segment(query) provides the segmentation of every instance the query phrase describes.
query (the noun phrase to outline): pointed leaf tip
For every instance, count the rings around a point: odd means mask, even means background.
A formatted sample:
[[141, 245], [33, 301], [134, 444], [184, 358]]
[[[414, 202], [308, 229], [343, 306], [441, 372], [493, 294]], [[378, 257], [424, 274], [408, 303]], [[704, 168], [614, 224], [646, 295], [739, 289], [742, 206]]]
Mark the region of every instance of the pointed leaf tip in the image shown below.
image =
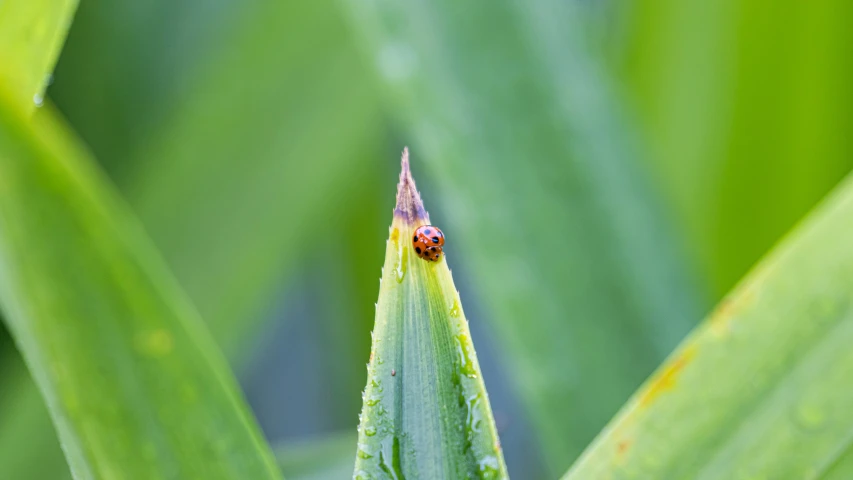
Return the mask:
[[422, 200], [410, 171], [409, 156], [408, 147], [404, 147], [401, 159], [401, 171], [397, 191], [397, 199], [394, 214], [410, 225], [429, 224], [429, 217], [423, 206]]
[[404, 478], [426, 480], [452, 478], [491, 480], [508, 478], [496, 426], [464, 312], [445, 257], [441, 261], [431, 262], [419, 257], [412, 242], [417, 223], [430, 223], [410, 171], [408, 149], [403, 150], [396, 208], [388, 241], [376, 312], [366, 386], [364, 392], [353, 478], [398, 479]]

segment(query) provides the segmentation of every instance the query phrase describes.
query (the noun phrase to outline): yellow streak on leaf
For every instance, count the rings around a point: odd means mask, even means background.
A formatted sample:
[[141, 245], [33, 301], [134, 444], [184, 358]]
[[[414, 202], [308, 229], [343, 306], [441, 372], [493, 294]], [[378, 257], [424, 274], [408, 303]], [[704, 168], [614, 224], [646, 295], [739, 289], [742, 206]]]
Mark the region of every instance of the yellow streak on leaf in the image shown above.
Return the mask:
[[666, 368], [657, 374], [641, 396], [640, 402], [640, 406], [645, 407], [649, 406], [659, 395], [671, 389], [675, 386], [677, 378], [686, 365], [688, 365], [695, 355], [696, 346], [690, 345], [676, 358], [668, 364]]

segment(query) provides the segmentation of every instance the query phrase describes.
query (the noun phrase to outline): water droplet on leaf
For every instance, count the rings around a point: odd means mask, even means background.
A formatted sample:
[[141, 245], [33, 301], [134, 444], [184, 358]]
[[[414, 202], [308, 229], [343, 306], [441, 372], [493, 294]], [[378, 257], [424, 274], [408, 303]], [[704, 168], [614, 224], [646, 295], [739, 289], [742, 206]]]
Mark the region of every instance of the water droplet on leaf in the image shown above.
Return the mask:
[[402, 283], [407, 272], [408, 262], [408, 248], [405, 247], [404, 242], [399, 242], [399, 231], [396, 227], [391, 235], [391, 239], [394, 243], [394, 247], [397, 253], [394, 264], [394, 271], [395, 277], [398, 283]]
[[463, 334], [455, 336], [457, 347], [457, 351], [459, 356], [460, 368], [461, 373], [470, 378], [476, 378], [476, 370], [471, 355], [471, 349], [470, 342], [467, 335]]
[[461, 312], [461, 308], [460, 307], [458, 298], [456, 298], [453, 302], [452, 306], [449, 313], [451, 317], [452, 317], [456, 318], [460, 316]]
[[486, 456], [478, 462], [480, 478], [485, 479], [494, 479], [499, 478], [499, 462], [496, 456]]

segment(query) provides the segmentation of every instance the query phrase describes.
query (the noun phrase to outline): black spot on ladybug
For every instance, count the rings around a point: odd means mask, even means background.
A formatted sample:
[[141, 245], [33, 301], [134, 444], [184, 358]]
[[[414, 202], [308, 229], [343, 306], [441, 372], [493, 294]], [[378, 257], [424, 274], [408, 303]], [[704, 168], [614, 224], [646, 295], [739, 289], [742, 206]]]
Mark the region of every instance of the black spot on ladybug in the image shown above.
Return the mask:
[[413, 240], [413, 242], [417, 242], [418, 240], [418, 236], [416, 235], [414, 235]]
[[439, 244], [439, 237], [432, 237], [432, 242], [437, 244], [438, 242]]
[[421, 250], [420, 247], [415, 247], [415, 250], [417, 254], [421, 254]]
[[431, 231], [430, 229], [425, 229], [424, 232], [425, 235], [430, 235]]

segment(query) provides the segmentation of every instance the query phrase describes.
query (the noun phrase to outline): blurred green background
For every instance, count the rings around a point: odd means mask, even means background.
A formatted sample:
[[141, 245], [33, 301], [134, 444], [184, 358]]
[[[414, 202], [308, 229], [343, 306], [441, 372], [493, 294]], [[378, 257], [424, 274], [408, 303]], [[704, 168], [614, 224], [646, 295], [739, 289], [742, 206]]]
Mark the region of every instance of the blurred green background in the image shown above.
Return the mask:
[[[135, 211], [222, 345], [269, 440], [282, 446], [356, 431], [374, 310], [401, 149], [411, 146], [413, 170], [432, 218], [448, 234], [448, 257], [466, 306], [511, 474], [517, 478], [552, 478], [562, 473], [628, 396], [699, 319], [774, 243], [853, 167], [853, 34], [850, 2], [751, 1], [599, 0], [470, 3], [374, 0], [152, 2], [82, 0], [47, 95], [89, 147]], [[0, 478], [54, 478], [66, 472], [48, 417], [5, 332], [0, 343]]]

